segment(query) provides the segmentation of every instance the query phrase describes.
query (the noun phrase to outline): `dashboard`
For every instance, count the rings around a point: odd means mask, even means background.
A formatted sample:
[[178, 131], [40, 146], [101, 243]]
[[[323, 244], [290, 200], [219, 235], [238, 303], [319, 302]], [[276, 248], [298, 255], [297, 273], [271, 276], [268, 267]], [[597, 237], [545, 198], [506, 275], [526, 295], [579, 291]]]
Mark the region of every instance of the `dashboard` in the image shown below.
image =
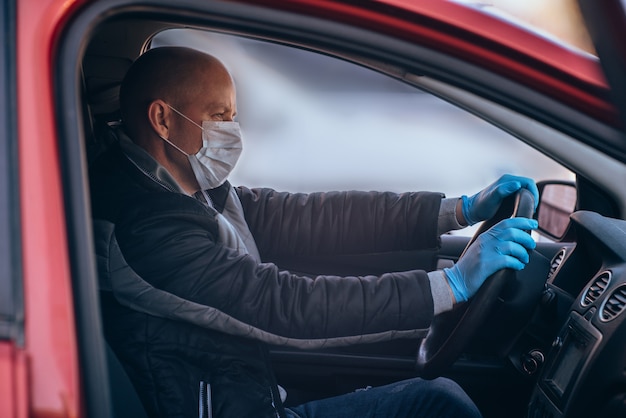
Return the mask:
[[526, 359], [529, 365], [542, 365], [538, 370], [538, 380], [531, 398], [528, 416], [533, 418], [626, 417], [626, 313], [626, 221], [604, 217], [594, 212], [581, 211], [572, 214], [572, 226], [575, 230], [576, 244], [561, 251], [553, 261], [551, 274], [541, 299], [542, 315], [548, 322], [557, 318], [561, 324], [556, 337], [546, 351], [537, 350]]

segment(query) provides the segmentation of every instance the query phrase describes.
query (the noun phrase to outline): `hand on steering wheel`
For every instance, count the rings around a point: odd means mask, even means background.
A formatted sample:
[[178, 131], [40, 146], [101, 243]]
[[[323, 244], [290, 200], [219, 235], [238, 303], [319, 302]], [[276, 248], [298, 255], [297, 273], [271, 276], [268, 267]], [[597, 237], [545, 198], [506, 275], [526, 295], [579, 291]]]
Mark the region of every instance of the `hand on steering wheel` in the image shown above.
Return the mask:
[[[416, 367], [422, 377], [429, 378], [439, 376], [459, 356], [479, 327], [490, 314], [492, 308], [506, 284], [514, 280], [515, 267], [527, 259], [526, 250], [535, 246], [526, 238], [521, 238], [519, 233], [523, 230], [535, 229], [536, 225], [531, 219], [535, 206], [535, 197], [533, 192], [523, 186], [512, 196], [503, 199], [500, 207], [491, 219], [484, 222], [471, 240], [457, 263], [460, 273], [456, 279], [449, 279], [451, 286], [467, 289], [467, 298], [476, 293], [468, 303], [457, 303], [451, 311], [443, 312], [434, 318], [427, 336], [421, 342], [417, 355]], [[445, 272], [454, 272], [454, 267]], [[493, 270], [498, 270], [490, 275]]]
[[486, 279], [499, 270], [506, 268], [512, 269], [517, 271], [523, 269], [529, 260], [528, 252], [536, 248], [536, 243], [526, 231], [537, 228], [537, 221], [526, 218], [510, 218], [501, 221], [480, 235], [468, 248], [466, 253], [453, 267], [444, 269], [444, 273], [449, 283], [457, 303], [466, 301], [476, 293]]
[[493, 183], [478, 193], [470, 197], [462, 196], [462, 210], [463, 216], [468, 225], [473, 225], [477, 223], [493, 217], [496, 213], [502, 202], [506, 197], [514, 194], [521, 189], [526, 189], [531, 192], [534, 199], [535, 210], [539, 197], [537, 187], [533, 179], [507, 174], [505, 174]]

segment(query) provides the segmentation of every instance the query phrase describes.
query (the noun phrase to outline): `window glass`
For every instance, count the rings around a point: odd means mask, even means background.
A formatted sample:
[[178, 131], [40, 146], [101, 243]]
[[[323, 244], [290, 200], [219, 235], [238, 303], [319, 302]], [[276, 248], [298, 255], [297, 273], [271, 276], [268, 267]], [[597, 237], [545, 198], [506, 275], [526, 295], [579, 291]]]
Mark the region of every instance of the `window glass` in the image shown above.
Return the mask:
[[569, 171], [517, 139], [475, 116], [427, 93], [371, 70], [328, 56], [275, 44], [212, 33], [178, 29], [163, 32], [154, 39], [151, 46], [185, 45], [206, 51], [220, 58], [230, 69], [237, 85], [238, 116], [244, 135], [244, 152], [231, 178], [232, 184], [253, 187], [270, 187], [280, 190], [305, 192], [348, 189], [402, 191], [428, 190], [444, 192], [449, 197], [477, 192], [504, 173], [513, 173], [541, 179], [574, 179]]

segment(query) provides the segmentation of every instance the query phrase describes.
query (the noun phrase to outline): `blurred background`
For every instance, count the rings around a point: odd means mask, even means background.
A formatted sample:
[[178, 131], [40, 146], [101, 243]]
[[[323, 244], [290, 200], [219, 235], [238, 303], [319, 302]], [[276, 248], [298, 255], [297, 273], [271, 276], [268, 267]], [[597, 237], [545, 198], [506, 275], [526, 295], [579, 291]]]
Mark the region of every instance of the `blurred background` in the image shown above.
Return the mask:
[[[244, 152], [230, 179], [233, 184], [251, 187], [270, 187], [280, 190], [305, 192], [348, 189], [402, 191], [425, 190], [439, 191], [451, 196], [475, 193], [504, 173], [513, 173], [541, 179], [574, 179], [568, 170], [497, 128], [427, 93], [356, 65], [308, 51], [226, 35], [179, 29], [163, 32], [154, 39], [151, 46], [186, 45], [206, 51], [220, 58], [232, 72], [238, 89], [238, 117], [244, 133]], [[564, 41], [585, 53], [593, 51], [573, 0], [495, 0], [488, 2], [460, 1], [531, 25], [546, 36]]]
[[577, 5], [575, 0], [492, 0], [482, 3], [489, 5], [517, 18], [538, 29], [576, 47], [589, 52], [594, 53], [594, 49], [584, 25]]

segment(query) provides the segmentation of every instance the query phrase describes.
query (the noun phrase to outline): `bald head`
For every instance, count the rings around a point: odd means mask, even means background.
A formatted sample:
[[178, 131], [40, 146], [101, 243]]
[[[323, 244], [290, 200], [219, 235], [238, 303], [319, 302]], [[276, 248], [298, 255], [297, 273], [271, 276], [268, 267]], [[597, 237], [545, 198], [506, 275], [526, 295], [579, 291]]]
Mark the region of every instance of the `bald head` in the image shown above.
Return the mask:
[[217, 58], [193, 49], [181, 47], [163, 47], [150, 50], [138, 58], [133, 64], [123, 80], [120, 91], [120, 107], [123, 121], [128, 132], [132, 137], [136, 136], [145, 126], [147, 122], [144, 116], [149, 105], [153, 101], [159, 99], [166, 101], [174, 106], [183, 107], [187, 104], [196, 100], [198, 95], [208, 93], [199, 85], [207, 76], [221, 78], [230, 77], [225, 67]]

